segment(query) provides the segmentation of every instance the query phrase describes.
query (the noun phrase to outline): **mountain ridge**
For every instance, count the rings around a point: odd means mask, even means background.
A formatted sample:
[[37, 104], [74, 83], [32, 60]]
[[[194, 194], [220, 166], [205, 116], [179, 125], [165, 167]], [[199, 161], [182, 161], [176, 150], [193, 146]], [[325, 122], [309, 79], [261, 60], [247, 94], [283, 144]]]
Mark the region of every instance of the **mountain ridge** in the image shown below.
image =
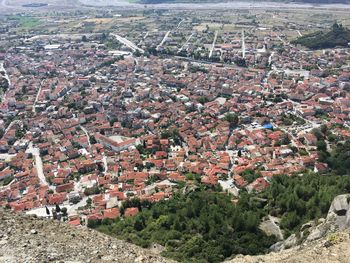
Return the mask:
[[156, 4], [169, 3], [167, 4], [174, 3], [190, 3], [188, 4], [195, 3], [215, 3], [236, 2], [244, 2], [253, 3], [251, 4], [258, 2], [267, 2], [294, 3], [301, 4], [299, 3], [312, 4], [350, 4], [350, 0], [298, 0], [294, 1], [276, 0], [261, 0], [263, 1], [255, 0], [250, 0], [246, 1], [242, 0], [136, 0], [137, 3], [146, 4]]

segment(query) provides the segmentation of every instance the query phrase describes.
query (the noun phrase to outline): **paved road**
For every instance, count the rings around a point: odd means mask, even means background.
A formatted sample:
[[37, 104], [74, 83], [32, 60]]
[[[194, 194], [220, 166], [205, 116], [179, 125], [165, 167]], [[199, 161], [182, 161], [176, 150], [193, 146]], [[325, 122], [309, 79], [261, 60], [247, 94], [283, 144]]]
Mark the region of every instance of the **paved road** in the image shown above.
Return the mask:
[[163, 46], [168, 37], [171, 32], [172, 31], [167, 31], [164, 37], [161, 42], [156, 48], [158, 50]]
[[189, 42], [192, 37], [193, 37], [194, 33], [191, 33], [191, 34], [187, 39], [185, 43], [183, 45], [178, 51], [179, 54]]
[[0, 63], [0, 72], [4, 72], [5, 73], [4, 76], [7, 80], [10, 88], [11, 84], [11, 81], [3, 64], [3, 63], [4, 62]]
[[245, 59], [246, 50], [245, 43], [245, 37], [244, 30], [242, 30], [242, 40], [241, 38], [242, 46], [242, 58]]
[[[87, 202], [88, 197], [84, 197], [79, 203], [73, 205], [66, 201], [62, 204], [59, 205], [61, 209], [65, 207], [66, 209], [67, 207], [67, 212], [68, 216], [77, 215], [77, 211], [79, 207], [82, 207], [86, 205], [86, 200]], [[46, 211], [46, 207], [44, 206], [36, 208], [30, 210], [25, 213], [27, 214], [34, 215], [34, 214], [38, 216], [39, 217], [47, 217]], [[52, 208], [56, 208], [56, 206], [54, 205], [47, 205], [48, 208], [51, 214], [51, 212]]]
[[178, 24], [176, 29], [177, 31], [184, 20], [183, 18]]
[[279, 40], [284, 44], [282, 45], [287, 45], [290, 43], [288, 43], [280, 37], [281, 36], [276, 33], [274, 31], [273, 33], [277, 38]]
[[272, 59], [275, 53], [276, 52], [271, 52], [271, 53], [268, 59], [268, 64], [270, 67], [272, 63]]
[[14, 124], [22, 125], [21, 124], [23, 123], [19, 120], [15, 120], [11, 122], [5, 130], [4, 134], [6, 134], [11, 128]]
[[42, 88], [42, 86], [45, 80], [42, 80], [40, 84], [39, 89], [36, 96], [34, 103], [33, 102], [32, 112], [35, 113], [35, 106], [39, 98]]
[[42, 185], [48, 185], [48, 183], [46, 180], [43, 170], [43, 163], [40, 155], [40, 151], [39, 148], [33, 147], [33, 143], [31, 141], [26, 152], [28, 153], [32, 153], [35, 158], [35, 164], [38, 176]]
[[[108, 170], [107, 158], [103, 152], [102, 156], [103, 154], [103, 159], [102, 159], [104, 166], [104, 174], [106, 174]], [[80, 125], [80, 127], [84, 133], [85, 133], [88, 138], [89, 147], [91, 148], [90, 137], [88, 132], [84, 127]], [[80, 182], [76, 183], [75, 182], [76, 187], [75, 191], [79, 191], [82, 190], [78, 188], [80, 188]]]
[[106, 174], [108, 170], [107, 158], [103, 152], [103, 158], [102, 159], [104, 166], [104, 174]]
[[215, 45], [218, 33], [218, 31], [215, 31], [215, 34], [211, 49], [210, 48], [209, 58], [213, 57], [212, 56], [212, 55]]
[[139, 42], [138, 44], [139, 46], [143, 44], [141, 43], [146, 39], [149, 34], [149, 31], [147, 31], [144, 36]]
[[[3, 62], [1, 62], [0, 65], [0, 72], [4, 72], [4, 76], [3, 77], [7, 80], [9, 88], [11, 87], [11, 81], [3, 64]], [[1, 96], [1, 101], [3, 102], [5, 101], [6, 93], [5, 91]]]
[[136, 46], [136, 44], [135, 44], [129, 40], [117, 34], [109, 34], [113, 36], [114, 36], [117, 40], [128, 47], [134, 51], [138, 50], [139, 52], [144, 53], [144, 50]]
[[133, 73], [135, 73], [138, 67], [139, 63], [137, 58], [134, 58], [135, 66], [134, 64], [134, 69]]
[[80, 124], [80, 127], [82, 130], [86, 135], [88, 139], [88, 143], [90, 149], [91, 148], [90, 137], [87, 130], [82, 126]]
[[86, 206], [86, 202], [88, 198], [89, 197], [83, 197], [81, 201], [76, 204], [72, 205], [71, 204], [67, 210], [68, 216], [77, 215], [77, 211], [79, 207], [81, 207]]

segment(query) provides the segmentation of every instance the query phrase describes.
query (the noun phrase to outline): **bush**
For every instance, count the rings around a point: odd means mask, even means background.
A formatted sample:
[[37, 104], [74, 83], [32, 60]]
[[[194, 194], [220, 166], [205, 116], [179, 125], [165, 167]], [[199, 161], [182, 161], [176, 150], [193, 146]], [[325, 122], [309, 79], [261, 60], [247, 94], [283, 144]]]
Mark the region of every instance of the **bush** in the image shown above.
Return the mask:
[[3, 185], [5, 186], [12, 182], [13, 179], [14, 181], [14, 177], [12, 174], [11, 176], [5, 177], [3, 180]]
[[[202, 190], [184, 195], [176, 193], [173, 199], [156, 203], [148, 208], [144, 208], [137, 216], [116, 221], [103, 229], [104, 232], [113, 235], [117, 235], [138, 245], [143, 246], [147, 246], [152, 243], [157, 243], [166, 247], [165, 255], [180, 261], [205, 262], [220, 262], [227, 257], [237, 253], [250, 254], [264, 253], [275, 240], [274, 238], [268, 237], [261, 232], [259, 228], [260, 219], [262, 215], [262, 211], [254, 210], [244, 204], [233, 205], [230, 196], [213, 191]], [[131, 205], [135, 207], [139, 206], [139, 200], [135, 199], [124, 202], [123, 207]]]
[[101, 193], [101, 191], [99, 187], [98, 186], [94, 186], [90, 188], [85, 188], [84, 193], [87, 196]]

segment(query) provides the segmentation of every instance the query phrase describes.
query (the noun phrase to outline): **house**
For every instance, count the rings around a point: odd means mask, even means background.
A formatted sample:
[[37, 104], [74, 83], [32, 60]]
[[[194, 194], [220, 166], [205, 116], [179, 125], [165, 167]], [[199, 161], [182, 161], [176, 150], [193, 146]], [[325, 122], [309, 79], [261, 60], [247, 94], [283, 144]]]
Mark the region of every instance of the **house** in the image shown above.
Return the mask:
[[126, 208], [124, 212], [124, 216], [127, 217], [131, 217], [136, 215], [137, 213], [138, 215], [139, 209], [136, 207], [132, 207], [130, 208]]
[[304, 141], [306, 145], [311, 146], [315, 146], [317, 143], [317, 138], [314, 134], [310, 133], [306, 133], [308, 134], [304, 134], [302, 138], [304, 138]]
[[103, 217], [103, 218], [107, 218], [112, 219], [116, 218], [120, 216], [120, 213], [118, 208], [109, 208], [111, 209], [106, 209], [102, 211]]
[[247, 191], [250, 192], [254, 191], [259, 192], [260, 192], [265, 189], [270, 185], [264, 177], [260, 177], [246, 187]]
[[104, 145], [106, 147], [113, 150], [113, 151], [118, 152], [125, 150], [126, 150], [131, 146], [133, 146], [139, 144], [139, 140], [134, 138], [130, 138], [122, 141], [123, 142], [118, 142], [114, 140], [99, 133], [98, 132], [95, 136], [96, 140], [100, 143]]
[[241, 188], [245, 187], [248, 183], [243, 177], [237, 174], [233, 176], [234, 183], [237, 187]]
[[56, 187], [56, 191], [57, 193], [68, 192], [72, 191], [74, 188], [74, 182], [69, 182], [71, 183], [67, 183], [65, 184], [59, 185]]
[[314, 172], [317, 173], [323, 173], [328, 171], [329, 169], [328, 164], [326, 163], [316, 162], [314, 168]]
[[0, 172], [0, 180], [2, 180], [9, 177], [13, 175], [13, 170], [11, 169], [7, 169], [7, 168], [1, 171]]

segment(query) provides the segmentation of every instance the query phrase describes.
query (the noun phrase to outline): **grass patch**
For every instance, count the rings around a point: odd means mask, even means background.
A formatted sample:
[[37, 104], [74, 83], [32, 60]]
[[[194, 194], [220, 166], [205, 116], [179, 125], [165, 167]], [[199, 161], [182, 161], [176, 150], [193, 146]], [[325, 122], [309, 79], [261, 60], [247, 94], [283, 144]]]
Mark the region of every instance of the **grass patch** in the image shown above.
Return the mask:
[[11, 18], [18, 21], [18, 28], [23, 29], [31, 29], [36, 27], [41, 24], [41, 22], [38, 18], [26, 16], [14, 16]]

